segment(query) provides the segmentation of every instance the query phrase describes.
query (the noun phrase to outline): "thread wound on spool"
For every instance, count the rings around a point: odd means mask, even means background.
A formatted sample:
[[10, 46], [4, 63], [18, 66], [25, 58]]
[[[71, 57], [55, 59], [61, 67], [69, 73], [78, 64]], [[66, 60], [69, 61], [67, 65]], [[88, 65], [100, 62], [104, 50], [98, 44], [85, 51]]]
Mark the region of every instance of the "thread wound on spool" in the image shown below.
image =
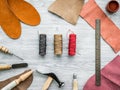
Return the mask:
[[42, 56], [46, 55], [46, 34], [40, 34], [39, 39], [39, 54]]
[[69, 36], [69, 40], [68, 53], [71, 57], [72, 56], [76, 54], [76, 34], [70, 34]]
[[55, 34], [54, 37], [54, 54], [57, 55], [62, 55], [62, 45], [63, 47], [62, 38], [62, 34]]

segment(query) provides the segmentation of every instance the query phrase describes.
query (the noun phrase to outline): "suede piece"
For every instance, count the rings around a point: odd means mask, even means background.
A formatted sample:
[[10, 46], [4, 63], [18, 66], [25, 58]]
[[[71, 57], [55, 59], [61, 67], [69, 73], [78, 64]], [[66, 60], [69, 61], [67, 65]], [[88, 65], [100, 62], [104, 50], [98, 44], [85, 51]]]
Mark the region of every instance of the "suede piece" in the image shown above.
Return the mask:
[[76, 24], [79, 16], [79, 14], [81, 10], [84, 3], [84, 0], [57, 0], [48, 8], [48, 12], [49, 11], [61, 17], [67, 21], [68, 22], [72, 24]]
[[109, 63], [101, 70], [101, 86], [96, 86], [95, 83], [95, 75], [94, 75], [88, 80], [83, 89], [84, 90], [120, 90], [120, 56], [119, 55], [117, 56]]
[[96, 3], [95, 0], [89, 0], [83, 7], [83, 8], [80, 14], [81, 17], [89, 23], [87, 24], [90, 24], [95, 30], [95, 19], [101, 19], [101, 35], [106, 42], [111, 46], [115, 53], [117, 53], [120, 49], [120, 31], [119, 29], [107, 16]]
[[38, 25], [39, 24], [41, 19], [40, 20], [40, 16], [36, 9], [30, 4], [27, 2], [23, 0], [7, 0], [9, 4], [9, 6], [11, 10], [17, 17], [19, 19], [24, 23], [30, 25]]
[[4, 32], [11, 38], [16, 39], [20, 37], [21, 33], [21, 26], [20, 22], [17, 18], [11, 11], [8, 6], [8, 4], [7, 0], [0, 0], [0, 25]]
[[[27, 90], [27, 89], [31, 84], [33, 80], [33, 75], [31, 75], [31, 76], [26, 79], [26, 80], [22, 82], [14, 88], [11, 90]], [[6, 80], [0, 82], [0, 89], [1, 89], [8, 84], [18, 78], [19, 78], [19, 76], [29, 71], [29, 70], [26, 71], [20, 74], [10, 78]]]

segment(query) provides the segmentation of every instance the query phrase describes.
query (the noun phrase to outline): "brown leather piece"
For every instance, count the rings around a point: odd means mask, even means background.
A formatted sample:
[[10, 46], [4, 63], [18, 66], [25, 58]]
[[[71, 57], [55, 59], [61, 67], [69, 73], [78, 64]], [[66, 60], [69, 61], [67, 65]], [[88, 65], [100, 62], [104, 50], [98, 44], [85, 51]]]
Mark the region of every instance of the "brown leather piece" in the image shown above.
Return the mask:
[[[31, 75], [31, 76], [26, 79], [26, 80], [22, 82], [14, 88], [11, 90], [27, 90], [27, 89], [31, 84], [33, 80], [33, 75]], [[10, 78], [4, 81], [0, 81], [0, 89], [1, 89], [8, 84], [18, 78], [19, 78], [19, 76], [29, 71], [30, 70], [26, 70], [26, 71], [20, 74]]]
[[81, 10], [84, 3], [84, 0], [57, 0], [48, 8], [48, 12], [49, 11], [63, 18], [64, 19], [68, 22], [72, 24], [76, 24], [79, 17], [79, 14]]
[[7, 0], [0, 0], [0, 25], [6, 34], [11, 38], [16, 39], [20, 37], [21, 33], [21, 26], [19, 20], [17, 18], [11, 11], [8, 7], [8, 3]]
[[19, 19], [26, 24], [33, 25], [38, 25], [40, 22], [40, 16], [36, 9], [30, 4], [23, 0], [8, 0], [9, 6], [12, 11], [18, 18]]
[[95, 19], [101, 19], [101, 35], [104, 40], [111, 46], [115, 53], [118, 53], [116, 52], [120, 51], [120, 30], [107, 16], [96, 3], [95, 0], [89, 0], [83, 7], [81, 11], [80, 16], [84, 19], [95, 29]]

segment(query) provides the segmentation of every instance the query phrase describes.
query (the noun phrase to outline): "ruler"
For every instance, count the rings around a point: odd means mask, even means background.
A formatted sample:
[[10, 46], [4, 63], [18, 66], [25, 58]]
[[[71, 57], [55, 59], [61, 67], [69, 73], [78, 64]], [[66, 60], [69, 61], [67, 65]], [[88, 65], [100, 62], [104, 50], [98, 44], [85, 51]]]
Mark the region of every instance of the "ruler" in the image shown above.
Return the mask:
[[100, 39], [100, 29], [101, 21], [98, 19], [96, 19], [95, 22], [95, 84], [96, 86], [100, 86], [101, 84], [101, 75], [100, 71], [101, 67], [101, 52], [100, 47], [101, 49], [100, 44], [101, 46]]

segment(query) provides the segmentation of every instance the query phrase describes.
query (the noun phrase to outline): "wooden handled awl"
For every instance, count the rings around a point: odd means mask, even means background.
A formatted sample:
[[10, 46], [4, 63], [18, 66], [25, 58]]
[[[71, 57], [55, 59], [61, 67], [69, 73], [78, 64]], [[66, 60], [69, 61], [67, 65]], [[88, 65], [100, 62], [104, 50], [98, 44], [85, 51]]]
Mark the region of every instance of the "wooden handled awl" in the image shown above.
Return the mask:
[[4, 53], [12, 55], [22, 60], [24, 60], [24, 59], [10, 52], [9, 49], [3, 46], [0, 46], [0, 51]]
[[53, 80], [53, 78], [49, 76], [44, 84], [42, 88], [42, 90], [48, 90], [48, 89], [50, 86]]
[[77, 75], [75, 74], [73, 74], [73, 90], [78, 90], [78, 86]]
[[33, 71], [29, 70], [31, 71], [29, 71], [26, 73], [22, 75], [17, 79], [13, 81], [1, 89], [2, 90], [11, 90], [21, 82], [26, 80], [31, 74], [32, 76]]

